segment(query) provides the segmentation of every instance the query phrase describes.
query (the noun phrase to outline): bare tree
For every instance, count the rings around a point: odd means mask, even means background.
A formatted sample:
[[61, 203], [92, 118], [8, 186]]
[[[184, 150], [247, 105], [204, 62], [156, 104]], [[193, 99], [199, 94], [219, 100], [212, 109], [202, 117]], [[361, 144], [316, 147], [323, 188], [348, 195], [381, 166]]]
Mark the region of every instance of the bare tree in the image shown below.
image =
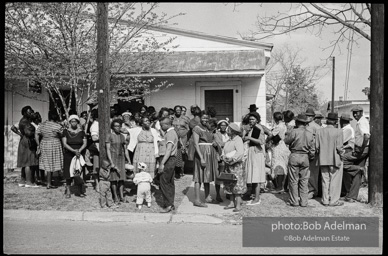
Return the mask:
[[[79, 2], [65, 3], [11, 2], [6, 4], [5, 17], [5, 79], [34, 79], [42, 84], [47, 90], [54, 103], [56, 102], [54, 93], [58, 95], [67, 117], [72, 101], [71, 95], [67, 102], [61, 89], [70, 90], [70, 95], [74, 94], [78, 112], [83, 104], [83, 95], [96, 88], [96, 4]], [[109, 37], [110, 65], [112, 85], [120, 88], [124, 87], [130, 89], [137, 86], [147, 87], [154, 80], [150, 79], [146, 80], [128, 77], [128, 73], [146, 73], [153, 72], [163, 57], [169, 50], [164, 47], [171, 43], [173, 38], [168, 39], [163, 43], [150, 36], [143, 40], [142, 35], [147, 32], [148, 26], [157, 26], [165, 24], [176, 15], [169, 17], [165, 14], [159, 15], [155, 13], [157, 3], [110, 3], [108, 12], [109, 19]], [[118, 75], [122, 75], [120, 79], [115, 79]]]
[[351, 40], [348, 31], [352, 29], [355, 33], [354, 41], [357, 42], [358, 39], [363, 38], [371, 41], [370, 33], [371, 29], [371, 4], [367, 3], [295, 3], [289, 5], [289, 9], [284, 11], [279, 11], [272, 15], [258, 15], [256, 23], [257, 31], [251, 31], [249, 35], [242, 36], [246, 39], [255, 40], [260, 40], [278, 35], [287, 34], [294, 31], [301, 30], [320, 36], [324, 29], [332, 28], [336, 38], [330, 42], [330, 45], [325, 49], [332, 48], [332, 54], [337, 47], [341, 50], [339, 42], [346, 40]]
[[[306, 107], [312, 98], [314, 94], [317, 95], [315, 87], [315, 83], [323, 77], [321, 73], [324, 67], [322, 66], [304, 67], [303, 64], [307, 59], [300, 57], [302, 49], [298, 48], [293, 48], [286, 44], [276, 49], [271, 53], [271, 58], [266, 68], [266, 80], [267, 94], [273, 95], [273, 97], [270, 101], [269, 111], [268, 116], [272, 117], [273, 113], [276, 111], [284, 111], [291, 108], [294, 111], [298, 112]], [[305, 95], [306, 100], [306, 104], [300, 104], [295, 101], [292, 97], [295, 97], [295, 90], [297, 86], [308, 86], [305, 88], [305, 92], [309, 91], [309, 95]], [[318, 96], [316, 96], [316, 100], [318, 100]]]

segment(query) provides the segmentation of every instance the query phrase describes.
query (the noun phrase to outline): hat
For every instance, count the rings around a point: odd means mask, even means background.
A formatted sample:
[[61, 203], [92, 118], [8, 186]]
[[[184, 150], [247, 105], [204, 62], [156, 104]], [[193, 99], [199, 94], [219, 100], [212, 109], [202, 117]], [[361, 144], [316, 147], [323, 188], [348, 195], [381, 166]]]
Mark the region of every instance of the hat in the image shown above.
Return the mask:
[[125, 169], [127, 170], [131, 170], [129, 171], [134, 170], [134, 166], [130, 164], [125, 164]]
[[352, 112], [363, 111], [363, 108], [358, 105], [357, 105], [351, 109]]
[[307, 119], [307, 118], [306, 114], [302, 113], [303, 114], [300, 114], [297, 116], [296, 121], [302, 122], [305, 123], [309, 122]]
[[338, 120], [338, 113], [328, 113], [327, 119], [332, 120]]
[[350, 116], [350, 114], [342, 114], [340, 118], [340, 119], [349, 121], [353, 120]]
[[239, 126], [235, 123], [230, 123], [229, 126], [230, 129], [238, 133], [240, 133], [240, 131], [241, 131]]
[[147, 166], [145, 163], [141, 162], [139, 162], [137, 167], [139, 168], [137, 169], [144, 170], [148, 167]]
[[313, 118], [324, 118], [324, 117], [320, 111], [315, 111], [315, 117]]
[[225, 123], [227, 124], [225, 125], [229, 125], [229, 122], [227, 121], [229, 121], [227, 117], [225, 120], [221, 120], [217, 122], [217, 125], [219, 125], [224, 122]]
[[80, 120], [78, 116], [76, 115], [70, 115], [68, 119], [69, 122], [74, 119], [76, 119], [79, 123]]
[[315, 113], [313, 109], [312, 108], [308, 108], [305, 113], [307, 117], [308, 116], [315, 116]]
[[250, 111], [255, 111], [260, 108], [256, 107], [256, 104], [251, 104], [249, 108]]
[[124, 112], [121, 114], [122, 116], [127, 115], [132, 116], [132, 113], [128, 112]]

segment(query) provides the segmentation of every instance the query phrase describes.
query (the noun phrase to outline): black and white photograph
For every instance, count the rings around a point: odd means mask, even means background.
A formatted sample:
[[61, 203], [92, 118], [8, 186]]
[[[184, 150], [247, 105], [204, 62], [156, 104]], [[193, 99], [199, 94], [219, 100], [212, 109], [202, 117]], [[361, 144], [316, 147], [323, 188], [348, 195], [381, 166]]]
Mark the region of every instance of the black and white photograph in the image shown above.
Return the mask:
[[205, 2], [5, 2], [3, 6], [4, 55], [3, 100], [4, 104], [3, 207], [3, 254], [160, 254], [164, 255], [229, 254], [332, 254], [383, 254], [383, 212], [384, 132], [387, 128], [384, 111], [387, 107], [384, 88], [385, 5], [381, 3]]

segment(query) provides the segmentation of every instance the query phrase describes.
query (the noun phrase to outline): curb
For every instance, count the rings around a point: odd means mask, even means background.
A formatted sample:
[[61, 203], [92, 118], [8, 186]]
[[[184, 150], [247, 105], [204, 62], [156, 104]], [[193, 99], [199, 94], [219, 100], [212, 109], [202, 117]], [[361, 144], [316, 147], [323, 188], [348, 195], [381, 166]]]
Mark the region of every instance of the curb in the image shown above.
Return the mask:
[[46, 211], [24, 210], [3, 210], [3, 220], [11, 219], [26, 220], [63, 220], [80, 221], [103, 222], [114, 222], [137, 223], [184, 223], [221, 224], [226, 222], [222, 219], [207, 215], [181, 214], [173, 214], [145, 213], [141, 214], [137, 213], [115, 212], [92, 212], [70, 211]]

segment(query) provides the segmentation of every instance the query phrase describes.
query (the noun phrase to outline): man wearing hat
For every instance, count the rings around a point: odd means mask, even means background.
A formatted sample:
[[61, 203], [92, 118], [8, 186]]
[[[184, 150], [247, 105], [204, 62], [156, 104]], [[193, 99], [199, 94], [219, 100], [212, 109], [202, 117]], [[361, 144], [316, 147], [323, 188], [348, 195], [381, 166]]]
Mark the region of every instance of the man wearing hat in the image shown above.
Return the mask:
[[[313, 133], [306, 129], [306, 125], [308, 122], [308, 117], [304, 114], [299, 114], [295, 122], [297, 127], [293, 129], [286, 135], [285, 142], [289, 147], [291, 153], [289, 157], [288, 169], [289, 177], [289, 192], [290, 198], [287, 204], [291, 206], [297, 206], [308, 207], [308, 183], [310, 175], [309, 164], [309, 159], [312, 159], [315, 155], [315, 149]], [[300, 194], [300, 201], [298, 200]]]
[[327, 117], [327, 126], [317, 131], [315, 139], [316, 139], [316, 149], [322, 176], [322, 198], [321, 203], [325, 206], [341, 206], [345, 203], [339, 201], [341, 190], [343, 172], [342, 165], [342, 159], [344, 154], [343, 145], [343, 135], [342, 131], [335, 127], [338, 120], [338, 113], [329, 113]]
[[[314, 159], [310, 161], [310, 176], [308, 185], [309, 189], [309, 191], [308, 198], [311, 199], [317, 196], [318, 196], [318, 191], [320, 190], [319, 181], [320, 169], [318, 164], [317, 166], [317, 157], [314, 158]], [[317, 130], [321, 129], [321, 126], [316, 123], [314, 119], [315, 119], [315, 112], [312, 108], [308, 108], [305, 113], [309, 121], [306, 127], [309, 130], [313, 133], [314, 139], [316, 134]]]
[[317, 125], [318, 124], [319, 127], [322, 128], [322, 120], [324, 117], [320, 111], [315, 111], [314, 121]]
[[[339, 199], [343, 199], [348, 202], [353, 202], [357, 200], [362, 178], [362, 172], [364, 171], [364, 167], [362, 167], [355, 165], [350, 161], [344, 160], [343, 165], [344, 163], [343, 170], [344, 170], [343, 175], [343, 182], [342, 193], [345, 194], [345, 197]], [[353, 152], [355, 145], [355, 134], [354, 130], [350, 124], [350, 122], [352, 119], [349, 114], [342, 114], [340, 118], [340, 125], [342, 129], [343, 133], [344, 145], [345, 155]]]
[[[361, 167], [365, 167], [366, 160], [369, 154], [369, 147], [370, 131], [369, 122], [363, 115], [363, 109], [357, 105], [351, 110], [354, 118], [357, 122], [355, 133], [355, 147], [353, 152], [347, 152], [344, 157], [344, 164], [349, 165], [357, 165]], [[366, 175], [365, 168], [361, 168], [363, 179]]]

